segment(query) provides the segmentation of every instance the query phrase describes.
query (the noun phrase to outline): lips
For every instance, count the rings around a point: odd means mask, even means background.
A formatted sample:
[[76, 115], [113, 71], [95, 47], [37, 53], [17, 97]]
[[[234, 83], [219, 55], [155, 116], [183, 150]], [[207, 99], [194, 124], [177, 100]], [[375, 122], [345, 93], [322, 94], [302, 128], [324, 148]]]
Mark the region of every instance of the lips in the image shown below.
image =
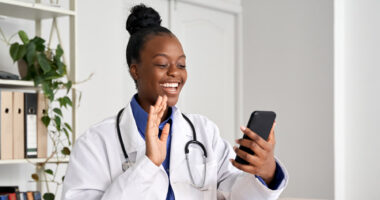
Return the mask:
[[170, 94], [178, 94], [179, 92], [179, 90], [180, 82], [164, 82], [160, 84], [161, 87], [165, 93]]

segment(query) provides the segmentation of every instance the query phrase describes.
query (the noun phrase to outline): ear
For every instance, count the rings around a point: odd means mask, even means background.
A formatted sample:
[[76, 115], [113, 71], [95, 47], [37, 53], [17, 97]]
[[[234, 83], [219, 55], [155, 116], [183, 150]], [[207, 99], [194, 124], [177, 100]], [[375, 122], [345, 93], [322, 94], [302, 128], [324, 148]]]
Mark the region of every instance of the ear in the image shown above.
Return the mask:
[[129, 71], [132, 77], [135, 81], [137, 81], [139, 77], [138, 75], [137, 64], [134, 63], [133, 65], [132, 63], [129, 69]]

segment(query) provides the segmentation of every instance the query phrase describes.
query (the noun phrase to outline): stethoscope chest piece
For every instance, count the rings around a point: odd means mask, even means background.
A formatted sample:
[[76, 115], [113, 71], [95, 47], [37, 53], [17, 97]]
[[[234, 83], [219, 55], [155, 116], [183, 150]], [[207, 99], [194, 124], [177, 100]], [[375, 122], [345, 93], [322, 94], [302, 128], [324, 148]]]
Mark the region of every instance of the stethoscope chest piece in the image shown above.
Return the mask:
[[129, 159], [127, 160], [126, 161], [122, 163], [122, 169], [124, 173], [128, 168], [129, 168], [133, 165], [132, 164]]

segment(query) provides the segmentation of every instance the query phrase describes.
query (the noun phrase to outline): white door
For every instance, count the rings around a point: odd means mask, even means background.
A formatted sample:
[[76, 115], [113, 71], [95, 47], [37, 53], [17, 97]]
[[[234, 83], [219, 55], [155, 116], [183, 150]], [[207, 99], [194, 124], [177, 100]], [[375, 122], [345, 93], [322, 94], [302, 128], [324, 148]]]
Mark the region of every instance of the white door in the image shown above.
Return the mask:
[[182, 111], [186, 113], [198, 113], [206, 116], [217, 124], [220, 130], [222, 137], [226, 139], [232, 144], [234, 140], [237, 129], [235, 109], [236, 96], [235, 91], [235, 71], [236, 65], [235, 34], [235, 15], [210, 8], [178, 1], [174, 2], [172, 20], [172, 32], [177, 35], [183, 46], [186, 56], [186, 62], [188, 73], [188, 80], [183, 90], [178, 104]]

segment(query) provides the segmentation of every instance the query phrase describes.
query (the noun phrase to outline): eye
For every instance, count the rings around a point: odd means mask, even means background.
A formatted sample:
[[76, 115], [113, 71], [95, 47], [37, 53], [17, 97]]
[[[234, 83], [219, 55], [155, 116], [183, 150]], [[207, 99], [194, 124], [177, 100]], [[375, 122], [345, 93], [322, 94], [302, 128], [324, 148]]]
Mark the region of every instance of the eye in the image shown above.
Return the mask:
[[183, 65], [179, 64], [178, 67], [182, 69], [185, 69], [186, 67], [186, 65]]
[[155, 65], [161, 68], [165, 68], [169, 65], [165, 64], [157, 64]]

